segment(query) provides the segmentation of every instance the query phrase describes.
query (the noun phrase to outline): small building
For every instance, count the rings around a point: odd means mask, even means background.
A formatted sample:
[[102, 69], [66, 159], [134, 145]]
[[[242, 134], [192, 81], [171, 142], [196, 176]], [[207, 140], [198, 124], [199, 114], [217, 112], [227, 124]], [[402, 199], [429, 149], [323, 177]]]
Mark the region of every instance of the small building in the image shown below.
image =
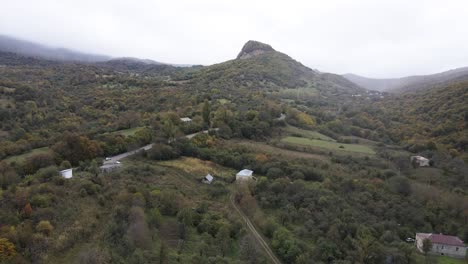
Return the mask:
[[202, 181], [203, 183], [210, 184], [213, 182], [214, 178], [211, 174], [207, 174]]
[[181, 121], [185, 123], [193, 122], [192, 121], [192, 119], [188, 117], [184, 117], [180, 118]]
[[253, 175], [253, 171], [252, 170], [244, 169], [240, 171], [236, 174], [236, 181], [239, 181], [250, 180], [254, 179]]
[[410, 160], [413, 165], [413, 166], [426, 167], [430, 166], [430, 160], [424, 157], [420, 156], [411, 156]]
[[452, 236], [440, 234], [424, 233], [416, 233], [416, 246], [419, 251], [423, 253], [423, 241], [428, 238], [432, 243], [432, 247], [429, 253], [433, 254], [449, 256], [449, 257], [464, 258], [466, 255], [467, 249], [462, 240], [456, 236]]
[[64, 178], [68, 179], [73, 177], [73, 169], [71, 168], [69, 169], [67, 169], [60, 171], [61, 176]]

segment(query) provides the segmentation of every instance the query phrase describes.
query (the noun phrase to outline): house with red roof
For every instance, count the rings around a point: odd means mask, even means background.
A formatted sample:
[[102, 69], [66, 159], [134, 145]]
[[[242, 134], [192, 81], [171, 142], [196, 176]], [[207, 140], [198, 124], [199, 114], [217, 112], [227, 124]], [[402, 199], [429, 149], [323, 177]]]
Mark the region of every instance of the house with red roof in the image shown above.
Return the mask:
[[456, 236], [445, 235], [441, 234], [425, 233], [416, 233], [416, 246], [419, 251], [423, 253], [423, 242], [426, 238], [432, 242], [432, 248], [429, 253], [440, 255], [444, 255], [452, 257], [463, 258], [466, 256], [467, 248], [462, 240]]

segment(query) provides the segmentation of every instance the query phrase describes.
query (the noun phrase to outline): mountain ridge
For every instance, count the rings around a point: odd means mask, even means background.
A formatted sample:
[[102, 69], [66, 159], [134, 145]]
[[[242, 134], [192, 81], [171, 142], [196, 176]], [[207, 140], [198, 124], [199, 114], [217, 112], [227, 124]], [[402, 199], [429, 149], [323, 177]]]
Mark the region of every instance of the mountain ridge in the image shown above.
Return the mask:
[[350, 73], [341, 75], [345, 78], [364, 88], [371, 90], [400, 93], [405, 92], [415, 92], [437, 86], [446, 85], [450, 83], [468, 80], [468, 67], [462, 67], [438, 73], [425, 75], [417, 75], [398, 78], [370, 78]]

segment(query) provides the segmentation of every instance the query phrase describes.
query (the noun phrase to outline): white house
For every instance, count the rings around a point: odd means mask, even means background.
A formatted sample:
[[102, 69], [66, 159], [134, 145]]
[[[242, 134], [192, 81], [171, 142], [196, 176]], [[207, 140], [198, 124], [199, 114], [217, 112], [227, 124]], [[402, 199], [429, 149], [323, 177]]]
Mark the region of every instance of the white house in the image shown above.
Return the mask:
[[452, 236], [440, 234], [424, 233], [416, 233], [416, 246], [419, 251], [423, 253], [423, 241], [428, 238], [432, 243], [432, 247], [429, 253], [433, 254], [451, 256], [449, 257], [464, 258], [466, 255], [467, 249], [462, 240], [456, 236]]
[[185, 123], [187, 123], [192, 121], [192, 119], [188, 117], [184, 117], [180, 118], [181, 121]]
[[244, 169], [240, 171], [236, 174], [236, 181], [239, 181], [250, 180], [254, 179], [253, 175], [253, 171], [252, 170]]
[[213, 182], [214, 178], [211, 174], [207, 174], [202, 181], [204, 183], [211, 184]]
[[71, 168], [69, 169], [67, 169], [60, 171], [61, 176], [67, 179], [71, 178], [73, 177], [72, 173], [73, 169]]
[[414, 164], [418, 165], [420, 167], [426, 167], [430, 166], [430, 160], [424, 157], [420, 156], [411, 156], [410, 159], [411, 163]]

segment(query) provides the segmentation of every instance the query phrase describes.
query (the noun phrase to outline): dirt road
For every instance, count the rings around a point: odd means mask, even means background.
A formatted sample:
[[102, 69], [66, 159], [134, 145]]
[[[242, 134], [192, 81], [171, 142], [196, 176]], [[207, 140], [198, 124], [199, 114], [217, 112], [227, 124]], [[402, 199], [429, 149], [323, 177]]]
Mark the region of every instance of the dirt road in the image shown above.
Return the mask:
[[264, 250], [265, 252], [272, 261], [272, 263], [279, 264], [281, 264], [280, 260], [277, 258], [267, 243], [256, 229], [255, 227], [250, 220], [240, 209], [235, 203], [234, 198], [234, 197], [231, 193], [230, 200], [230, 201], [232, 205], [241, 217], [244, 220], [249, 231], [258, 242]]

